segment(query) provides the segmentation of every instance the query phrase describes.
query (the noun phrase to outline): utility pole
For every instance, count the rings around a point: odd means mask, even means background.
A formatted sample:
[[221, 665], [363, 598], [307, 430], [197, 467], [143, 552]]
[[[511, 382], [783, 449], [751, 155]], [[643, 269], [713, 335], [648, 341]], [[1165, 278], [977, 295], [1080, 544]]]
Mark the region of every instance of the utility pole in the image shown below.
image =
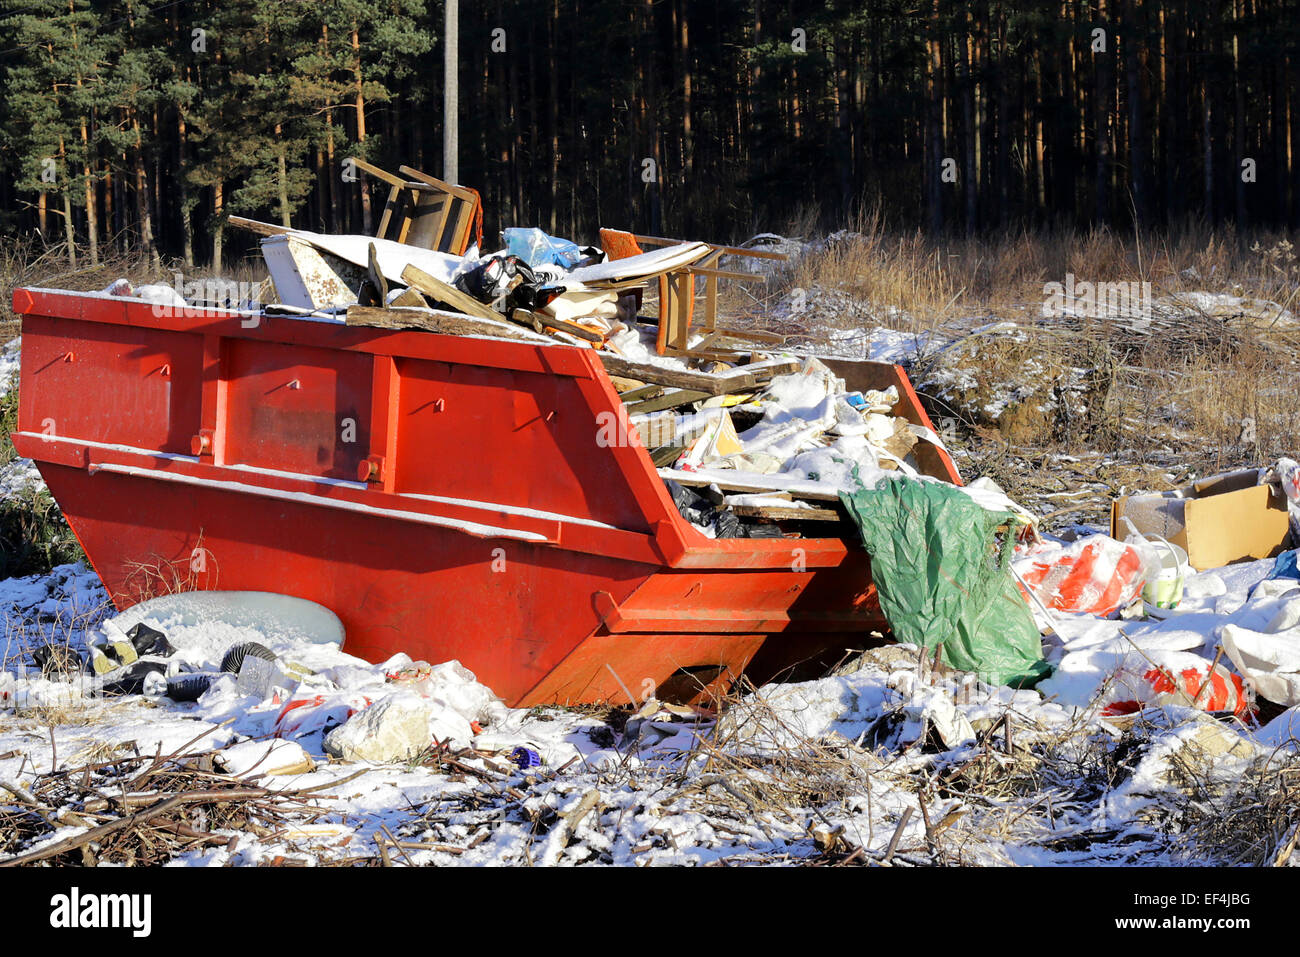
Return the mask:
[[445, 0], [444, 73], [444, 125], [443, 148], [443, 179], [454, 185], [458, 179], [458, 0]]

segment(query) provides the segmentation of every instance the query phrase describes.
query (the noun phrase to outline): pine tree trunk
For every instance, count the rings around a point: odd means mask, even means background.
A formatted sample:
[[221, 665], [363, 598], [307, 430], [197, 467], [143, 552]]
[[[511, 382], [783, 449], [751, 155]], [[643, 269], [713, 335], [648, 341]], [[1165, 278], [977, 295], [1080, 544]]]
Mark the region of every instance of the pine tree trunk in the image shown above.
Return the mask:
[[680, 54], [681, 62], [683, 172], [688, 182], [694, 183], [694, 145], [692, 96], [693, 92], [693, 69], [686, 4], [682, 2], [678, 17]]
[[1139, 68], [1139, 29], [1132, 0], [1125, 0], [1124, 9], [1125, 32], [1122, 41], [1124, 49], [1125, 81], [1127, 92], [1129, 121], [1128, 156], [1133, 195], [1134, 215], [1138, 226], [1146, 226], [1149, 220], [1148, 193], [1146, 174], [1150, 145], [1147, 139], [1144, 115], [1143, 94]]
[[188, 150], [187, 129], [183, 110], [178, 107], [177, 116], [178, 169], [177, 181], [180, 202], [179, 209], [182, 230], [183, 260], [186, 266], [192, 269], [194, 265], [194, 256], [192, 210], [192, 201], [188, 176]]
[[1209, 84], [1207, 80], [1202, 80], [1202, 134], [1203, 156], [1203, 193], [1204, 215], [1211, 224], [1215, 223], [1214, 152], [1212, 134], [1212, 104]]
[[559, 123], [558, 64], [557, 60], [559, 8], [558, 0], [553, 0], [547, 29], [547, 55], [549, 88], [547, 124], [549, 155], [548, 159], [549, 173], [547, 186], [548, 194], [549, 232], [554, 235], [558, 230], [557, 212], [558, 207], [559, 151], [558, 127]]
[[66, 242], [70, 267], [75, 269], [77, 265], [75, 232], [70, 194], [66, 178], [67, 158], [64, 139], [60, 135], [59, 140], [59, 168], [64, 174], [61, 178], [63, 182], [63, 187], [61, 191]]
[[289, 203], [285, 147], [282, 140], [283, 132], [281, 124], [276, 124], [274, 131], [276, 142], [277, 172], [277, 188], [281, 219], [281, 224], [286, 227], [292, 228]]
[[[84, 193], [87, 226], [88, 248], [91, 266], [99, 264], [97, 215], [89, 133], [86, 120], [83, 116], [79, 124], [82, 149]], [[74, 54], [79, 54], [80, 50], [78, 35], [74, 25], [71, 32]], [[76, 85], [79, 91], [84, 89], [83, 76], [78, 68], [76, 75]], [[70, 15], [75, 12], [74, 3], [69, 0], [68, 7]]]
[[119, 178], [114, 172], [113, 164], [106, 162], [105, 167], [104, 195], [105, 205], [104, 225], [107, 243], [110, 249], [115, 252], [120, 249], [119, 238], [120, 231], [117, 227], [117, 221], [120, 217], [120, 205], [116, 199], [119, 187], [118, 182]]
[[842, 218], [847, 218], [852, 202], [852, 172], [851, 114], [850, 103], [851, 94], [849, 70], [848, 40], [838, 35], [833, 44], [836, 110], [835, 163], [838, 187], [839, 213]]
[[971, 32], [972, 28], [968, 13], [966, 17], [966, 39], [958, 38], [957, 45], [962, 88], [963, 144], [963, 172], [961, 188], [964, 197], [965, 231], [968, 236], [974, 236], [977, 223], [978, 184], [976, 177], [976, 153], [975, 92], [972, 70]]
[[928, 45], [928, 63], [926, 77], [927, 100], [925, 145], [923, 152], [925, 166], [924, 181], [927, 185], [925, 205], [928, 228], [931, 234], [938, 234], [943, 226], [941, 165], [943, 158], [941, 123], [941, 83], [942, 65], [940, 39], [940, 0], [933, 0]]
[[326, 110], [326, 147], [325, 151], [326, 169], [326, 181], [328, 194], [330, 215], [326, 228], [327, 233], [338, 231], [342, 225], [342, 218], [340, 206], [339, 186], [341, 171], [336, 165], [335, 155], [334, 125], [332, 119], [332, 110]]
[[[1109, 222], [1110, 202], [1108, 182], [1110, 171], [1110, 112], [1111, 90], [1110, 67], [1114, 38], [1113, 32], [1108, 24], [1104, 27], [1106, 31], [1107, 47], [1105, 52], [1096, 52], [1092, 54], [1096, 71], [1095, 115], [1096, 119], [1096, 150], [1094, 196], [1095, 203], [1094, 222], [1099, 226]], [[1098, 0], [1098, 22], [1105, 24], [1106, 0]]]
[[[1234, 84], [1234, 105], [1233, 138], [1235, 153], [1231, 167], [1235, 188], [1236, 225], [1239, 230], [1244, 230], [1248, 224], [1248, 212], [1246, 202], [1246, 185], [1242, 177], [1241, 162], [1248, 154], [1248, 146], [1245, 116], [1245, 82], [1241, 72], [1240, 39], [1234, 29], [1232, 43], [1232, 60]], [[1232, 9], [1234, 24], [1240, 24], [1244, 13], [1244, 3], [1240, 0], [1233, 0]]]
[[143, 140], [137, 111], [131, 110], [131, 125], [134, 135], [133, 167], [137, 216], [140, 227], [141, 246], [148, 256], [151, 264], [156, 270], [160, 265], [160, 258], [154, 242], [153, 226], [150, 211], [150, 195], [149, 178], [145, 166]]
[[[359, 37], [357, 26], [354, 21], [351, 36], [353, 55], [353, 71], [355, 79], [355, 103], [357, 138], [358, 144], [362, 146], [361, 154], [365, 155], [364, 146], [366, 138], [365, 103]], [[358, 181], [361, 193], [362, 223], [364, 233], [370, 236], [373, 232], [373, 223], [368, 178], [360, 175]]]
[[223, 269], [223, 245], [225, 222], [224, 199], [224, 183], [219, 179], [213, 186], [213, 213], [214, 219], [212, 268], [214, 273], [220, 276]]
[[83, 118], [80, 124], [80, 132], [84, 154], [83, 175], [89, 256], [92, 267], [99, 264], [98, 229], [94, 174], [90, 159], [91, 153], [87, 125]]

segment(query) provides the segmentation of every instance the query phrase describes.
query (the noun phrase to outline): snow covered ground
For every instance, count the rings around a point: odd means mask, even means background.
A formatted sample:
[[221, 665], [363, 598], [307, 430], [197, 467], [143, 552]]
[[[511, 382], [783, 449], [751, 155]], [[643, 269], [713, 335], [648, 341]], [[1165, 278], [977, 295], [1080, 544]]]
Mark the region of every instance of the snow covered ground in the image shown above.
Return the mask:
[[[172, 863], [204, 867], [298, 859], [312, 864], [389, 857], [392, 863], [647, 865], [884, 860], [894, 863], [1153, 864], [1220, 860], [1215, 849], [1186, 845], [1199, 801], [1234, 802], [1234, 789], [1270, 763], [1280, 768], [1294, 761], [1289, 711], [1262, 730], [1173, 703], [1106, 720], [1087, 702], [1105, 677], [1095, 656], [1125, 657], [1115, 638], [1121, 623], [1079, 620], [1069, 646], [1084, 646], [1094, 658], [1033, 692], [989, 687], [930, 663], [913, 648], [898, 645], [866, 653], [853, 672], [806, 683], [766, 686], [714, 713], [649, 703], [639, 712], [540, 708], [513, 711], [491, 703], [488, 692], [456, 680], [454, 701], [439, 678], [421, 693], [408, 659], [373, 666], [329, 645], [289, 637], [274, 627], [157, 619], [188, 669], [212, 672], [224, 648], [254, 638], [276, 651], [282, 689], [241, 696], [234, 674], [221, 678], [195, 703], [176, 703], [165, 697], [96, 698], [93, 679], [42, 678], [16, 651], [53, 636], [83, 647], [103, 595], [92, 573], [66, 565], [51, 575], [0, 583], [0, 606], [11, 624], [5, 672], [0, 678], [0, 782], [14, 793], [38, 793], [54, 772], [133, 755], [216, 752], [217, 764], [264, 788], [299, 793], [312, 813], [274, 833], [228, 832], [231, 840], [180, 851]], [[464, 717], [467, 699], [481, 729], [443, 751], [386, 763], [332, 760], [323, 748], [324, 728], [367, 699], [375, 703], [415, 695], [437, 721]], [[1125, 622], [1133, 648], [1149, 655], [1208, 643], [1241, 608], [1269, 562], [1192, 578], [1186, 614], [1162, 624]], [[68, 823], [6, 851], [6, 856], [32, 852], [77, 835], [80, 826]], [[509, 754], [521, 746], [537, 753], [541, 764], [520, 769]]]

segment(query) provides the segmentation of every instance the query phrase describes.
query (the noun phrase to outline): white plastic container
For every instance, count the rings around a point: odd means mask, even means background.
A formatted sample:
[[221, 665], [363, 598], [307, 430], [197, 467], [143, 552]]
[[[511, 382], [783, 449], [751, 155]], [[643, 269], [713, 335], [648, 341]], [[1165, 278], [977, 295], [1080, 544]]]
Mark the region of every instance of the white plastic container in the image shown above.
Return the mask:
[[1144, 601], [1159, 608], [1166, 609], [1173, 609], [1181, 602], [1188, 566], [1188, 557], [1185, 550], [1159, 536], [1147, 536], [1148, 540], [1154, 539], [1160, 555], [1160, 565], [1158, 573], [1145, 584], [1142, 594]]

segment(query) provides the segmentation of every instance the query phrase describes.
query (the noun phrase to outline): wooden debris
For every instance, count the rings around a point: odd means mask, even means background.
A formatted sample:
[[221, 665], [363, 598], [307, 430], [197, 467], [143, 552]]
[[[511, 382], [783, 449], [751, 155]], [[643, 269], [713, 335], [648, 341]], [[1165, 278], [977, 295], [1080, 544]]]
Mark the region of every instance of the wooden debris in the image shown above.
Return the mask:
[[913, 813], [912, 807], [905, 807], [881, 863], [886, 864], [890, 863], [896, 851], [900, 839]]
[[401, 276], [402, 280], [435, 302], [441, 302], [467, 315], [502, 322], [505, 317], [473, 297], [412, 265], [407, 265], [403, 270]]
[[660, 388], [656, 386], [648, 386], [639, 380], [614, 376], [609, 376], [610, 380], [614, 387], [626, 401], [625, 394], [641, 390], [650, 390], [647, 394], [655, 394]]
[[638, 402], [627, 407], [628, 415], [643, 415], [683, 406], [709, 397], [708, 393], [690, 390], [674, 390], [649, 399]]
[[416, 330], [451, 335], [473, 335], [534, 342], [538, 341], [537, 337], [511, 327], [499, 316], [489, 323], [474, 317], [443, 312], [433, 312], [417, 309], [352, 306], [347, 309], [346, 321], [349, 326], [362, 326], [401, 330]]
[[784, 507], [760, 505], [732, 505], [731, 509], [738, 517], [751, 518], [772, 522], [781, 521], [809, 521], [832, 522], [844, 521], [847, 517], [841, 512], [834, 509]]
[[653, 465], [657, 468], [664, 467], [675, 461], [681, 454], [683, 450], [679, 445], [668, 445], [653, 450], [650, 454]]
[[800, 359], [776, 360], [752, 366], [743, 366], [723, 375], [715, 376], [700, 372], [665, 368], [647, 363], [640, 363], [605, 353], [599, 353], [600, 358], [608, 374], [637, 379], [649, 383], [717, 395], [753, 391], [777, 376], [797, 372], [801, 364]]
[[661, 468], [658, 474], [663, 478], [673, 480], [684, 486], [695, 487], [704, 487], [715, 484], [725, 492], [741, 494], [763, 494], [773, 492], [787, 492], [796, 498], [818, 501], [840, 501], [838, 492], [807, 489], [781, 482], [774, 476], [760, 476], [747, 474], [744, 480], [720, 477], [718, 469], [704, 474]]
[[558, 330], [589, 342], [600, 343], [604, 342], [604, 337], [599, 334], [586, 329], [573, 323], [551, 317], [541, 312], [531, 312], [521, 309], [517, 309], [513, 311], [515, 316], [521, 313], [543, 327]]
[[420, 293], [416, 290], [408, 287], [407, 289], [401, 291], [387, 304], [389, 308], [403, 307], [428, 308], [428, 303]]
[[232, 215], [228, 217], [227, 221], [229, 225], [265, 236], [270, 236], [294, 232], [293, 228]]

